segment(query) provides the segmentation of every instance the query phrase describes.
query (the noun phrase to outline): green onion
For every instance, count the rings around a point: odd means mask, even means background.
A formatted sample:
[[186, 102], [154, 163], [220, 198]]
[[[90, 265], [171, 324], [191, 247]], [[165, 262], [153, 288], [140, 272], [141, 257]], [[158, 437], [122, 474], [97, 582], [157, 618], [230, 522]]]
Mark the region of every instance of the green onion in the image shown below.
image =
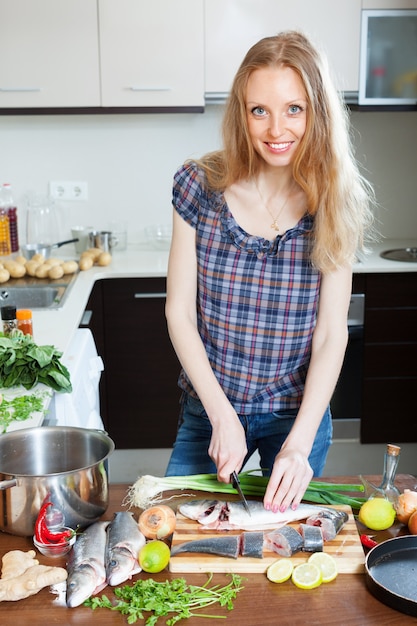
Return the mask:
[[[216, 474], [200, 474], [196, 475], [161, 477], [146, 475], [141, 477], [129, 488], [126, 500], [128, 505], [144, 509], [171, 498], [164, 497], [164, 492], [175, 490], [196, 490], [205, 492], [235, 494], [237, 493], [232, 484], [219, 482]], [[364, 492], [364, 484], [337, 484], [320, 481], [311, 481], [303, 499], [310, 502], [326, 504], [343, 504], [348, 505], [357, 510], [366, 499], [359, 496], [353, 497], [345, 492]], [[269, 477], [255, 475], [256, 470], [249, 470], [240, 473], [239, 477], [242, 490], [245, 495], [263, 497], [269, 480]]]

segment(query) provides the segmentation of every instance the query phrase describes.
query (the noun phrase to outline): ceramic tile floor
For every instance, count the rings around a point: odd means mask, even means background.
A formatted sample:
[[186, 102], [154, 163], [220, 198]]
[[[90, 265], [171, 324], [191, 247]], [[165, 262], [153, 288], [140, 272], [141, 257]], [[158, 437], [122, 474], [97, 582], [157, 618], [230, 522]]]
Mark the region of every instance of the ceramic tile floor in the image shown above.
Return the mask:
[[[324, 473], [327, 476], [369, 474], [382, 474], [384, 454], [386, 448], [385, 444], [373, 444], [361, 445], [358, 439], [335, 439], [329, 453]], [[163, 476], [170, 453], [170, 449], [132, 450], [117, 450], [109, 457], [109, 479], [111, 483], [125, 483], [132, 484], [140, 475], [149, 474], [156, 476]], [[417, 443], [413, 444], [401, 444], [401, 455], [398, 468], [398, 473], [409, 473], [417, 477]], [[246, 468], [259, 467], [258, 458], [252, 457]]]

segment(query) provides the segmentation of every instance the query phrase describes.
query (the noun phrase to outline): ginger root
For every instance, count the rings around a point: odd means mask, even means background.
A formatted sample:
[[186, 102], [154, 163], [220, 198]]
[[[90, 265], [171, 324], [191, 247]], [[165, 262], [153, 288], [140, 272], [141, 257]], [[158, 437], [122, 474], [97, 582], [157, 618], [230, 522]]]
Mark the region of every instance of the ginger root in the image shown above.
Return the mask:
[[5, 580], [17, 577], [26, 571], [28, 568], [39, 564], [39, 560], [35, 559], [36, 551], [32, 550], [25, 552], [18, 550], [12, 550], [5, 554], [2, 559], [2, 570], [1, 579]]
[[2, 577], [0, 580], [0, 601], [16, 601], [38, 593], [42, 588], [62, 582], [67, 579], [67, 572], [65, 568], [41, 565], [34, 557], [36, 553], [32, 550], [25, 553], [17, 550], [6, 553], [2, 559]]

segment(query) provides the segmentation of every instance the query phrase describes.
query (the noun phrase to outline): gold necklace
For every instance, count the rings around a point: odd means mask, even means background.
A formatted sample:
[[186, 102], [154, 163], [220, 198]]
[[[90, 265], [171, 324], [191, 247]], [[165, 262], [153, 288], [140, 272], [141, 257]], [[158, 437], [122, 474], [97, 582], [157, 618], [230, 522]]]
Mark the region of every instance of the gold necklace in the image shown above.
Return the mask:
[[270, 226], [273, 229], [279, 233], [280, 229], [278, 222], [278, 220], [284, 209], [288, 201], [291, 194], [292, 189], [292, 185], [285, 200], [283, 204], [278, 212], [275, 217], [270, 210], [261, 193], [258, 186], [256, 179], [255, 180], [255, 186], [262, 203], [268, 212], [271, 217], [272, 217], [273, 221]]

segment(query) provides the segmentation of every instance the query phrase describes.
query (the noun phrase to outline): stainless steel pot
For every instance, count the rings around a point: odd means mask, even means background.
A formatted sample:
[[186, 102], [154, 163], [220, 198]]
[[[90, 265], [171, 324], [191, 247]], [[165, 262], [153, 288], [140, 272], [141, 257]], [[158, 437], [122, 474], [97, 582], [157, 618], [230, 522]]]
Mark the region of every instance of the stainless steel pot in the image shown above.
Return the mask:
[[98, 520], [106, 510], [108, 505], [108, 480], [106, 459], [114, 451], [114, 443], [103, 431], [72, 427], [51, 426], [25, 429], [0, 435], [0, 490], [5, 491], [0, 496], [0, 529], [11, 534], [23, 536], [33, 536], [35, 522], [43, 502], [49, 500], [63, 513], [65, 526], [83, 528]]
[[49, 258], [53, 249], [58, 248], [66, 244], [77, 242], [79, 238], [74, 238], [67, 240], [49, 245], [41, 243], [37, 244], [26, 244], [21, 246], [20, 249], [24, 257], [29, 260], [32, 259], [35, 254], [41, 254], [45, 259]]

